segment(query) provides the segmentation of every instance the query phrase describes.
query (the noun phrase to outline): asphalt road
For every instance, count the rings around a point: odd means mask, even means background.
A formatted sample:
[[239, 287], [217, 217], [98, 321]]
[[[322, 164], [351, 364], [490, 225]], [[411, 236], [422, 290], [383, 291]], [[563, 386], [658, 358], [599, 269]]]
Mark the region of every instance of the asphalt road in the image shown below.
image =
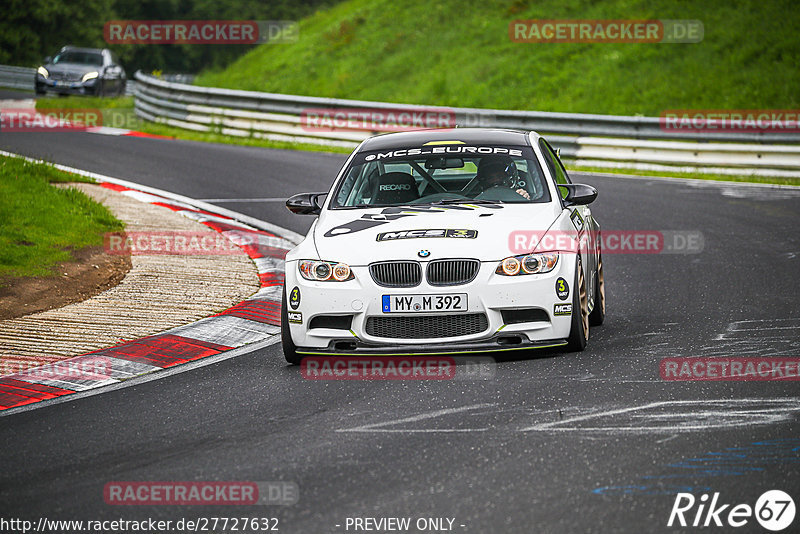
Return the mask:
[[[0, 516], [34, 519], [170, 519], [208, 517], [278, 517], [281, 532], [346, 532], [347, 517], [452, 517], [452, 532], [664, 532], [677, 492], [719, 494], [719, 504], [753, 504], [765, 490], [781, 489], [800, 501], [800, 389], [795, 381], [749, 382], [679, 382], [661, 380], [658, 365], [663, 358], [708, 356], [795, 357], [800, 356], [800, 308], [798, 301], [800, 192], [646, 179], [627, 179], [573, 174], [573, 180], [593, 184], [600, 194], [592, 209], [605, 229], [702, 231], [704, 248], [699, 254], [608, 254], [604, 257], [608, 298], [607, 324], [592, 330], [587, 350], [579, 354], [545, 354], [533, 359], [508, 359], [497, 363], [491, 379], [439, 381], [308, 381], [284, 362], [277, 345], [213, 365], [100, 395], [0, 418]], [[0, 134], [0, 148], [122, 178], [202, 199], [284, 198], [292, 193], [327, 189], [344, 156], [76, 133]], [[292, 506], [208, 507], [126, 507], [105, 505], [102, 490], [108, 481], [218, 480], [291, 481], [299, 485], [299, 502]], [[287, 213], [281, 201], [214, 202], [304, 234], [312, 219]], [[736, 532], [764, 532], [754, 518]], [[693, 521], [697, 505], [685, 517]]]

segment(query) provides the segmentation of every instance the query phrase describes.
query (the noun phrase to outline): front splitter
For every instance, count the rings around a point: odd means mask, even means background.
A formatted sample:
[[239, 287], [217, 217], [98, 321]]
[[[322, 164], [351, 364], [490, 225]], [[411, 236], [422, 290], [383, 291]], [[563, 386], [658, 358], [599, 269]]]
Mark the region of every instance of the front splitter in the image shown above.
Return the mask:
[[[567, 345], [567, 339], [559, 339], [540, 341], [521, 341], [517, 343], [500, 342], [497, 337], [485, 341], [466, 343], [447, 343], [431, 344], [420, 347], [405, 345], [379, 345], [369, 344], [362, 341], [342, 340], [333, 340], [327, 348], [322, 349], [297, 347], [296, 353], [306, 355], [349, 356], [364, 356], [368, 355], [389, 356], [445, 355], [502, 352], [562, 347]], [[355, 346], [341, 349], [335, 348], [336, 343], [346, 343]]]

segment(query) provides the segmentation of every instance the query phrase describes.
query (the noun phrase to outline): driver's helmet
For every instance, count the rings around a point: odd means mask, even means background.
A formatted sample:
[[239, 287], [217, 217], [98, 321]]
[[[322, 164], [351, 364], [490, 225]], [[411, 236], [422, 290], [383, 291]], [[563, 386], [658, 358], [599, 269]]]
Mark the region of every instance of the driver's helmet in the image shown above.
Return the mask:
[[515, 163], [509, 156], [501, 155], [489, 155], [480, 160], [476, 177], [484, 189], [497, 186], [512, 187], [516, 184], [518, 174]]

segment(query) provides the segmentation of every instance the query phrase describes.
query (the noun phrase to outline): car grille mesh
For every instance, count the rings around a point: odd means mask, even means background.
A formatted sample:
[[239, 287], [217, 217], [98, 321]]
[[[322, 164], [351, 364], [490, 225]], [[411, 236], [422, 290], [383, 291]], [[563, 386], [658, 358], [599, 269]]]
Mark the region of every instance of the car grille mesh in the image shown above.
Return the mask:
[[472, 280], [476, 276], [481, 263], [477, 260], [465, 259], [449, 259], [447, 260], [435, 260], [430, 262], [428, 266], [426, 275], [429, 284], [433, 286], [449, 286], [466, 284]]
[[[480, 269], [480, 261], [472, 259], [448, 259], [444, 260], [434, 260], [427, 265], [426, 275], [428, 283], [433, 286], [446, 286], [463, 285], [474, 279]], [[418, 262], [411, 261], [405, 262], [400, 261], [396, 262], [383, 262], [370, 265], [369, 270], [374, 281], [379, 285], [386, 287], [414, 287], [420, 284], [422, 277], [422, 270]]]
[[366, 325], [366, 332], [371, 336], [396, 339], [427, 339], [465, 336], [482, 332], [488, 329], [488, 321], [486, 315], [482, 313], [472, 313], [470, 314], [423, 316], [384, 316], [368, 317]]
[[413, 287], [420, 284], [422, 276], [422, 272], [419, 263], [415, 262], [384, 262], [370, 265], [369, 270], [372, 277], [376, 284], [386, 287]]
[[50, 78], [54, 80], [63, 81], [67, 81], [76, 82], [81, 80], [84, 75], [77, 73], [59, 72], [51, 73]]

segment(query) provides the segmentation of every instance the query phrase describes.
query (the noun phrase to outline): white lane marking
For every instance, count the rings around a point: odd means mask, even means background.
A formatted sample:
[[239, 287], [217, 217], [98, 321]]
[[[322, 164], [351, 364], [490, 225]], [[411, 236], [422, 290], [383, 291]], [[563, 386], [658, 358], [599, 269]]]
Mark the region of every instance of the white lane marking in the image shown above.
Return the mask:
[[[778, 319], [769, 319], [743, 320], [730, 322], [726, 328], [726, 331], [718, 334], [713, 341], [722, 341], [732, 339], [728, 336], [735, 336], [735, 332], [741, 332], [769, 330], [796, 330], [800, 331], [800, 318], [782, 318]], [[758, 326], [767, 323], [772, 326]], [[770, 336], [768, 340], [773, 340]], [[781, 326], [785, 324], [789, 326]]]
[[[583, 413], [553, 421], [524, 426], [514, 431], [520, 432], [574, 432], [592, 434], [669, 434], [658, 443], [674, 439], [684, 432], [703, 431], [780, 423], [794, 420], [800, 410], [800, 398], [746, 398], [740, 399], [686, 400], [661, 401], [626, 407], [602, 410], [588, 410]], [[477, 428], [436, 427], [436, 418], [465, 412], [497, 407], [491, 403], [437, 410], [408, 417], [336, 430], [337, 432], [404, 433], [451, 433], [484, 432], [497, 429], [496, 425]], [[409, 428], [395, 428], [398, 426], [427, 420], [430, 424], [425, 427]], [[493, 410], [493, 414], [499, 414], [504, 410]], [[479, 412], [470, 415], [486, 415]]]
[[[700, 431], [715, 429], [779, 423], [791, 420], [800, 410], [800, 398], [771, 399], [757, 398], [750, 399], [687, 400], [654, 402], [642, 405], [611, 410], [605, 410], [545, 423], [541, 423], [521, 429], [524, 432], [530, 431], [632, 433], [668, 433]], [[599, 426], [582, 426], [578, 423], [599, 419], [604, 417], [612, 418], [604, 427], [601, 420]], [[661, 408], [677, 408], [677, 411], [669, 413], [645, 413], [649, 410]], [[613, 417], [632, 413], [632, 418], [615, 421]]]
[[493, 403], [484, 403], [454, 408], [443, 409], [394, 420], [378, 423], [374, 423], [346, 429], [337, 429], [336, 432], [406, 432], [410, 433], [441, 432], [462, 432], [485, 431], [489, 428], [471, 429], [386, 429], [381, 427], [391, 426], [400, 424], [416, 422], [476, 409], [493, 407], [497, 405]]
[[786, 326], [784, 327], [767, 327], [745, 328], [741, 328], [730, 330], [733, 332], [756, 331], [771, 330], [778, 330], [789, 329], [796, 330], [800, 327], [796, 326]]
[[210, 365], [251, 352], [260, 350], [274, 344], [280, 342], [280, 336], [276, 335], [267, 340], [238, 348], [184, 364], [164, 369], [160, 368], [155, 372], [142, 375], [100, 388], [92, 389], [65, 395], [51, 399], [38, 402], [11, 409], [0, 411], [0, 417], [8, 416], [66, 402], [70, 402], [89, 397], [157, 380]]

